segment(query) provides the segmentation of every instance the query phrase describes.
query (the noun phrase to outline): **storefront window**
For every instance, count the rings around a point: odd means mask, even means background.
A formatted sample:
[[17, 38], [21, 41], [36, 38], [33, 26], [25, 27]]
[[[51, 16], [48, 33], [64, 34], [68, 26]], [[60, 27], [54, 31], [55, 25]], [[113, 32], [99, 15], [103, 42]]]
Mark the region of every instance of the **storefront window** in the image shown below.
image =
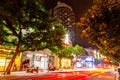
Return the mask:
[[41, 61], [41, 56], [36, 56], [35, 59], [37, 61]]

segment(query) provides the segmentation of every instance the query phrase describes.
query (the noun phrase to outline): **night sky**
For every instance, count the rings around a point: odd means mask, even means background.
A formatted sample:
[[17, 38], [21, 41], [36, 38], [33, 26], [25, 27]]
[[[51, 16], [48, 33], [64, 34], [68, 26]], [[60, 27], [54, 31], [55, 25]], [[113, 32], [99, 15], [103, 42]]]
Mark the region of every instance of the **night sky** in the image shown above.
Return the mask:
[[[72, 7], [74, 14], [75, 12], [76, 22], [80, 21], [79, 20], [81, 16], [82, 17], [87, 10], [93, 5], [92, 0], [44, 0], [45, 3], [44, 4], [47, 10], [53, 9], [57, 4], [57, 1], [59, 1], [63, 2]], [[81, 35], [80, 29], [77, 29], [76, 32], [76, 43], [86, 48], [90, 47], [95, 48], [96, 48], [96, 47], [92, 45], [89, 43], [88, 44], [88, 40], [85, 38], [80, 38], [80, 33]]]

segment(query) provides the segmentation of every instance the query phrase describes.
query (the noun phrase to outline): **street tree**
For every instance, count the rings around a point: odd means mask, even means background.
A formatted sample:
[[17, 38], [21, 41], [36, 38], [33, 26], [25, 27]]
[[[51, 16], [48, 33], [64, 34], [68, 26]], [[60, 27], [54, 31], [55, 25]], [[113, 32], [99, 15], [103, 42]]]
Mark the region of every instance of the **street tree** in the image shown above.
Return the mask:
[[75, 45], [74, 48], [74, 50], [76, 57], [81, 58], [84, 56], [87, 56], [88, 54], [84, 47], [83, 47], [79, 45]]
[[55, 54], [59, 57], [59, 68], [61, 68], [61, 62], [62, 58], [67, 58], [71, 59], [72, 58], [72, 54], [74, 54], [74, 47], [72, 46], [65, 46], [61, 49], [57, 48], [56, 50], [57, 50]]
[[[57, 48], [59, 49], [54, 49], [57, 50], [55, 54], [59, 57], [59, 64], [61, 68], [61, 59], [63, 58], [67, 58], [72, 59], [75, 54], [77, 58], [78, 56], [80, 58], [84, 56], [88, 55], [87, 52], [82, 46], [78, 45], [72, 46], [73, 45], [69, 45], [65, 46], [61, 49]], [[73, 63], [73, 62], [72, 61], [72, 63]]]
[[11, 47], [15, 48], [15, 52], [6, 70], [5, 74], [10, 74], [11, 69], [15, 60], [17, 53], [18, 55], [21, 51], [32, 50], [38, 50], [48, 48], [52, 50], [56, 49], [54, 47], [62, 48], [62, 40], [64, 37], [64, 33], [65, 35], [66, 30], [60, 23], [56, 22], [55, 21], [48, 12], [47, 12], [39, 1], [40, 0], [3, 0], [0, 4], [0, 44], [5, 46], [9, 46], [10, 49]]
[[120, 0], [93, 0], [94, 4], [85, 14], [81, 19], [80, 17], [80, 22], [78, 22], [78, 26], [80, 26], [82, 30], [82, 36], [88, 37], [89, 41], [90, 42], [95, 45], [100, 49], [100, 52], [115, 59], [120, 60], [120, 34], [119, 36], [120, 32]]

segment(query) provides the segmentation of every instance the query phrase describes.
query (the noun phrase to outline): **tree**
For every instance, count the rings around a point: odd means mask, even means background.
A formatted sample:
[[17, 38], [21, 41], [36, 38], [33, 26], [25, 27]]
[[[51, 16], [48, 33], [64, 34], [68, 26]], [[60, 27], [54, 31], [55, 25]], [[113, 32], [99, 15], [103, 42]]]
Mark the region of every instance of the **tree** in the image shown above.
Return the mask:
[[120, 34], [119, 36], [120, 32], [120, 1], [118, 0], [94, 0], [94, 5], [86, 12], [85, 16], [84, 16], [81, 18], [79, 24], [78, 22], [78, 26], [80, 26], [82, 30], [82, 36], [88, 37], [88, 38], [90, 42], [98, 47], [102, 53], [107, 54], [107, 55], [112, 57], [114, 58], [116, 57], [119, 61], [120, 57]]
[[59, 59], [59, 66], [61, 69], [61, 62], [62, 58], [65, 58], [63, 57], [67, 58], [71, 58], [72, 59], [74, 52], [74, 47], [72, 46], [65, 46], [61, 49], [58, 49], [56, 55], [58, 55]]
[[59, 64], [61, 68], [61, 60], [63, 57], [70, 58], [72, 59], [73, 57], [73, 55], [75, 55], [80, 58], [81, 57], [86, 56], [84, 55], [88, 55], [87, 52], [82, 46], [78, 45], [73, 46], [69, 45], [70, 46], [65, 46], [61, 49], [60, 49], [56, 47], [55, 51], [56, 49], [55, 54], [58, 55], [59, 59], [60, 57]]
[[16, 49], [16, 50], [6, 70], [5, 74], [10, 74], [10, 71], [13, 64], [15, 60], [17, 54], [19, 54], [19, 52], [27, 50], [37, 50], [47, 48], [52, 49], [50, 50], [54, 49], [54, 46], [57, 46], [58, 48], [62, 48], [62, 40], [66, 31], [66, 29], [60, 24], [56, 22], [55, 21], [51, 16], [44, 8], [39, 1], [40, 0], [3, 0], [0, 4], [0, 40], [1, 45], [9, 46], [10, 48], [13, 47]]
[[87, 52], [82, 46], [79, 45], [75, 45], [74, 49], [76, 56], [80, 58], [89, 54]]
[[77, 55], [82, 56], [88, 55], [86, 50], [81, 46], [77, 45], [73, 46], [69, 45], [70, 46], [65, 46], [61, 49], [60, 49], [56, 47], [56, 49], [55, 50], [57, 51], [54, 53], [60, 57], [73, 57], [73, 54]]

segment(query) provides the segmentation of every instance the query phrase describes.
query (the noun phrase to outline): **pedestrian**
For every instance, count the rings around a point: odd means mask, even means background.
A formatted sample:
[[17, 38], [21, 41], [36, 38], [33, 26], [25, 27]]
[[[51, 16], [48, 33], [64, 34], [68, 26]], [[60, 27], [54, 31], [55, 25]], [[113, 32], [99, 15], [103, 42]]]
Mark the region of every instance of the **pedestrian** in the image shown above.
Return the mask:
[[120, 80], [120, 67], [118, 67], [118, 80]]
[[30, 60], [29, 59], [25, 59], [22, 63], [21, 65], [21, 69], [24, 70], [25, 70], [29, 67], [30, 63]]

